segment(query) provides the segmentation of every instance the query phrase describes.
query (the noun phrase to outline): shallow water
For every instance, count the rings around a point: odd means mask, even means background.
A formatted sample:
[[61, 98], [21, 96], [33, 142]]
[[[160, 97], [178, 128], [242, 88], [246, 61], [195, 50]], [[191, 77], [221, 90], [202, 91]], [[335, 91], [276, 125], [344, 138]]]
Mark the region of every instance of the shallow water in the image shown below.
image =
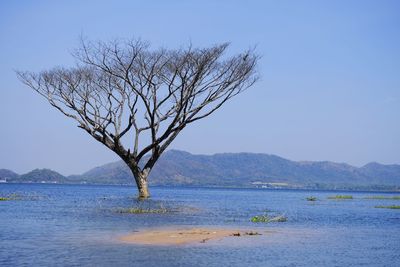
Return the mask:
[[[124, 186], [61, 185], [37, 184], [0, 184], [0, 196], [15, 193], [22, 195], [22, 200], [0, 201], [0, 266], [216, 266], [400, 266], [400, 210], [376, 209], [375, 205], [400, 205], [400, 200], [383, 200], [365, 199], [366, 196], [391, 194], [358, 192], [300, 191], [289, 190], [180, 188], [151, 187], [152, 199], [140, 204], [134, 199], [135, 188]], [[118, 241], [118, 237], [141, 229], [173, 227], [178, 225], [182, 227], [205, 226], [254, 229], [263, 235], [243, 238], [232, 237], [207, 243], [179, 246], [150, 246], [126, 244]], [[249, 222], [252, 216], [264, 214], [268, 209], [268, 214], [286, 215], [288, 222], [266, 224]], [[173, 212], [159, 214], [133, 214], [119, 213], [118, 210], [138, 205], [147, 208], [165, 208]], [[354, 200], [331, 200], [326, 197], [338, 194], [353, 194]], [[305, 197], [313, 195], [320, 199], [315, 202], [306, 201]]]

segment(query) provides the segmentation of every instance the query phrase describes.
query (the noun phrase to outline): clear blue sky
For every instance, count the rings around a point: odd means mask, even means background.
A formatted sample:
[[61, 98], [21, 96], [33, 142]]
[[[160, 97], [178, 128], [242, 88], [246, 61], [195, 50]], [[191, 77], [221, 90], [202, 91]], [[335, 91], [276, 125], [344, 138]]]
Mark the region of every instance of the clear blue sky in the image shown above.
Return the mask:
[[388, 164], [400, 162], [400, 1], [375, 0], [311, 1], [113, 1], [40, 1], [0, 1], [0, 123], [0, 168], [8, 168], [22, 173], [38, 167], [48, 167], [66, 174], [79, 173], [97, 165], [116, 160], [116, 156], [77, 127], [75, 122], [63, 117], [44, 100], [17, 80], [13, 69], [38, 71], [60, 65], [69, 65], [74, 62], [69, 53], [78, 45], [80, 34], [95, 40], [138, 37], [150, 41], [154, 47], [165, 46], [173, 48], [190, 42], [197, 47], [228, 41], [232, 42], [231, 52], [235, 52], [256, 45], [258, 51], [263, 57], [260, 63], [261, 82], [229, 103], [213, 116], [187, 128], [171, 147], [195, 153], [211, 154], [221, 152], [257, 152], [275, 154], [294, 160], [328, 160], [349, 163], [358, 166], [374, 161]]

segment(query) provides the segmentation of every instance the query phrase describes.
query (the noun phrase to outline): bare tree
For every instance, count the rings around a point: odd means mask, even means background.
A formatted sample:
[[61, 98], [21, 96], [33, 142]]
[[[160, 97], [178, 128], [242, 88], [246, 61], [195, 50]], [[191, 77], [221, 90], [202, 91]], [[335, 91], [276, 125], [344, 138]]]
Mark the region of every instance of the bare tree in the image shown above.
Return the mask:
[[17, 72], [19, 79], [47, 99], [50, 104], [64, 114], [78, 122], [78, 127], [83, 129], [98, 141], [116, 153], [129, 167], [135, 179], [140, 198], [149, 198], [148, 175], [160, 156], [177, 136], [186, 126], [211, 114], [222, 106], [225, 102], [247, 89], [258, 80], [256, 69], [258, 57], [252, 49], [233, 56], [225, 56], [224, 53], [228, 47], [227, 43], [201, 49], [188, 48], [172, 50], [166, 49], [151, 50], [148, 43], [138, 40], [126, 42], [99, 42], [95, 43], [83, 41], [80, 48], [73, 54], [78, 61], [76, 67], [66, 68], [56, 68], [39, 73]]

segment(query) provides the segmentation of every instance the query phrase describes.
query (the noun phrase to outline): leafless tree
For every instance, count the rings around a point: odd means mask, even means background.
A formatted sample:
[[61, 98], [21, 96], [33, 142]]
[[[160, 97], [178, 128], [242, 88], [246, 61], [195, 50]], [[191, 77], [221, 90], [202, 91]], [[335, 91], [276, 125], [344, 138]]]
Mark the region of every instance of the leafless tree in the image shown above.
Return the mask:
[[191, 47], [176, 49], [151, 49], [148, 43], [140, 40], [133, 41], [93, 42], [82, 41], [80, 48], [73, 54], [77, 60], [77, 66], [68, 68], [56, 68], [39, 73], [17, 72], [19, 79], [47, 99], [50, 104], [64, 114], [78, 122], [78, 127], [83, 129], [98, 141], [116, 153], [129, 167], [135, 179], [140, 198], [149, 198], [148, 175], [160, 156], [177, 136], [186, 126], [211, 114], [229, 100], [254, 84], [258, 78], [256, 68], [258, 57], [251, 49], [233, 56], [223, 55], [229, 45], [226, 43], [200, 49]]

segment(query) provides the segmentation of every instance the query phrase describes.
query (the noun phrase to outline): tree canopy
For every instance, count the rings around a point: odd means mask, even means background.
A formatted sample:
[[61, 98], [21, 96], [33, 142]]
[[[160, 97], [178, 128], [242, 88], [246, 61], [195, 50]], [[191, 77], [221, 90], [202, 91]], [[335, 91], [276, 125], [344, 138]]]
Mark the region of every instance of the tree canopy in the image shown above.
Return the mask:
[[[258, 57], [252, 49], [233, 56], [224, 56], [229, 44], [225, 43], [205, 48], [196, 48], [190, 47], [178, 49], [151, 49], [149, 43], [139, 40], [132, 41], [94, 42], [82, 41], [80, 48], [73, 54], [77, 61], [77, 66], [68, 68], [59, 67], [38, 73], [26, 72], [17, 72], [19, 79], [49, 101], [51, 105], [67, 116], [77, 121], [79, 127], [120, 156], [132, 170], [135, 177], [141, 176], [146, 177], [162, 153], [186, 126], [211, 114], [220, 108], [225, 102], [247, 89], [257, 81], [258, 77], [256, 69]], [[139, 168], [139, 163], [146, 156], [146, 163]], [[122, 142], [123, 138], [130, 142]]]

